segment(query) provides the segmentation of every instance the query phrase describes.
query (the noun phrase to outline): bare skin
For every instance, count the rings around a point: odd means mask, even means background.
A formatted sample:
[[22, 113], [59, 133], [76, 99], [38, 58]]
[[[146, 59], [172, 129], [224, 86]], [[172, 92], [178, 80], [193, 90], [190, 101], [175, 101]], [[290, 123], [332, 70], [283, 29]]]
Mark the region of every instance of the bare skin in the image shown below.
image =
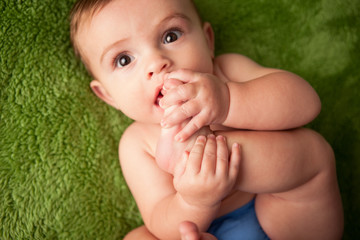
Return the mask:
[[[340, 196], [337, 184], [333, 152], [325, 140], [313, 131], [305, 129], [295, 129], [313, 120], [320, 111], [320, 102], [316, 93], [306, 81], [296, 75], [282, 70], [263, 67], [244, 56], [237, 54], [227, 54], [214, 58], [214, 37], [210, 23], [201, 23], [190, 1], [182, 0], [142, 0], [124, 1], [114, 0], [96, 11], [93, 16], [85, 19], [78, 32], [77, 39], [81, 46], [81, 53], [95, 77], [90, 86], [97, 96], [110, 105], [120, 110], [135, 121], [123, 134], [119, 148], [120, 162], [124, 176], [141, 212], [145, 225], [131, 232], [125, 239], [144, 239], [155, 236], [159, 239], [179, 239], [187, 234], [194, 234], [196, 238], [201, 238], [213, 220], [244, 205], [256, 196], [255, 209], [261, 226], [271, 239], [340, 239], [343, 227], [343, 220]], [[159, 151], [173, 138], [184, 144], [164, 153], [165, 157], [157, 159], [156, 147], [160, 138]], [[183, 83], [169, 90], [164, 96], [160, 91], [167, 83], [167, 79], [174, 79]], [[201, 137], [189, 138], [201, 128], [211, 125], [215, 135], [208, 135], [208, 131]], [[166, 156], [185, 150], [189, 153], [169, 160]], [[180, 132], [176, 133], [179, 129], [170, 129], [177, 125], [181, 126]], [[180, 224], [187, 221], [191, 223], [179, 228]], [[246, 131], [233, 129], [251, 129], [260, 131]], [[241, 145], [241, 154], [234, 142]], [[173, 108], [170, 114], [165, 114], [168, 108]], [[273, 131], [291, 129], [286, 131]]]
[[[326, 142], [319, 136], [306, 130], [299, 130], [300, 134], [313, 135], [309, 139], [310, 143], [313, 138], [317, 138], [316, 144], [322, 144], [317, 148], [313, 148], [313, 156], [318, 156], [323, 163], [319, 162], [320, 165], [306, 169], [300, 174], [301, 178], [297, 179], [293, 178], [293, 182], [289, 182], [288, 186], [276, 181], [271, 184], [271, 188], [281, 187], [278, 189], [267, 189], [268, 186], [253, 186], [259, 190], [248, 188], [252, 183], [243, 183], [244, 179], [240, 177], [235, 187], [238, 190], [258, 193], [257, 200], [257, 212], [261, 213], [262, 211], [269, 212], [268, 207], [276, 217], [274, 218], [267, 214], [265, 218], [259, 217], [260, 222], [265, 221], [262, 225], [266, 232], [269, 233], [275, 224], [282, 224], [280, 218], [287, 219], [292, 215], [298, 218], [300, 213], [304, 221], [293, 221], [296, 222], [289, 232], [284, 231], [282, 237], [287, 236], [290, 238], [294, 238], [296, 227], [300, 231], [304, 228], [311, 228], [314, 222], [310, 221], [315, 212], [309, 212], [311, 206], [318, 205], [323, 207], [317, 209], [318, 221], [324, 222], [328, 221], [329, 226], [315, 230], [320, 234], [316, 236], [312, 231], [306, 238], [313, 239], [313, 237], [337, 239], [341, 237], [341, 230], [334, 234], [325, 234], [328, 232], [327, 227], [337, 227], [343, 217], [341, 209], [341, 201], [336, 183], [336, 176], [331, 148], [328, 147]], [[161, 159], [160, 167], [169, 173], [174, 174], [174, 168], [184, 151], [190, 151], [194, 144], [194, 140], [197, 136], [210, 134], [214, 133], [208, 128], [203, 128], [194, 134], [191, 138], [184, 142], [178, 142], [174, 141], [176, 135], [181, 128], [181, 125], [166, 129], [162, 128], [156, 151], [157, 164]], [[180, 225], [181, 239], [217, 239], [213, 236], [205, 233], [201, 233], [196, 225], [192, 222], [185, 222]], [[229, 137], [230, 144], [235, 141], [242, 142], [242, 137], [238, 138], [239, 134], [233, 131], [229, 136], [226, 132], [220, 132]], [[284, 172], [280, 171], [277, 176], [281, 176], [284, 173], [292, 173], [283, 168]], [[334, 211], [327, 211], [326, 208], [330, 206], [336, 207]], [[257, 156], [247, 157], [256, 161]], [[261, 173], [256, 179], [259, 179], [265, 173]], [[291, 177], [286, 175], [281, 178], [288, 179]], [[243, 135], [252, 135], [250, 131]], [[240, 176], [246, 175], [246, 173], [240, 173]], [[333, 223], [327, 219], [334, 219]], [[277, 233], [272, 237], [277, 238]], [[328, 190], [323, 189], [330, 186]], [[330, 166], [327, 161], [331, 161]], [[317, 193], [322, 190], [322, 194]], [[281, 213], [286, 210], [284, 215]], [[267, 194], [268, 191], [273, 193]], [[159, 157], [158, 153], [162, 153]], [[306, 215], [307, 211], [309, 216]]]
[[[227, 137], [228, 149], [232, 148], [233, 142], [239, 142], [243, 149], [239, 177], [235, 185], [235, 191], [223, 200], [221, 205], [213, 209], [215, 217], [221, 216], [240, 207], [251, 199], [254, 195], [245, 192], [256, 193], [256, 210], [261, 225], [270, 238], [288, 239], [298, 235], [300, 239], [304, 236], [308, 239], [339, 239], [342, 232], [341, 224], [342, 220], [341, 200], [336, 182], [334, 159], [331, 149], [321, 136], [307, 129], [300, 129], [290, 132], [280, 132], [276, 133], [245, 131], [215, 132]], [[185, 218], [198, 225], [200, 231], [205, 231], [210, 222], [195, 218], [190, 214]], [[181, 209], [181, 215], [174, 207], [169, 215], [176, 218], [185, 213], [185, 209]], [[165, 202], [159, 203], [157, 212], [164, 211]], [[149, 182], [150, 175], [142, 173], [143, 181]], [[128, 140], [122, 141], [125, 150], [134, 145], [125, 144]], [[298, 151], [308, 153], [304, 155], [292, 155]], [[304, 232], [303, 228], [314, 229], [314, 231]], [[134, 164], [134, 171], [139, 172], [139, 169]], [[151, 144], [154, 152], [157, 144]], [[128, 169], [128, 163], [122, 163], [124, 167]], [[182, 222], [180, 217], [178, 221], [177, 226]], [[124, 175], [130, 179], [132, 174]], [[153, 173], [158, 176], [162, 171]], [[254, 149], [262, 149], [260, 153]], [[163, 236], [170, 236], [168, 232]], [[316, 226], [315, 222], [322, 223]], [[281, 150], [275, 152], [271, 149]], [[165, 237], [160, 237], [160, 239], [168, 239]], [[258, 164], [263, 168], [257, 168]], [[135, 178], [139, 181], [139, 175]], [[152, 139], [157, 136], [152, 135]], [[157, 190], [153, 186], [153, 191]], [[149, 229], [154, 229], [149, 225]], [[169, 181], [173, 182], [171, 177]]]
[[[196, 139], [199, 135], [207, 136], [214, 133], [208, 126], [202, 128], [195, 133], [189, 138], [185, 141], [181, 142], [175, 141], [175, 137], [180, 131], [189, 121], [186, 121], [180, 125], [176, 125], [172, 127], [168, 128], [162, 128], [161, 130], [160, 137], [157, 144], [156, 153], [156, 161], [159, 167], [165, 171], [171, 173], [173, 173], [176, 164], [181, 158], [182, 154], [186, 151], [190, 152], [190, 151], [193, 146]], [[165, 110], [165, 112], [173, 110], [169, 108]]]

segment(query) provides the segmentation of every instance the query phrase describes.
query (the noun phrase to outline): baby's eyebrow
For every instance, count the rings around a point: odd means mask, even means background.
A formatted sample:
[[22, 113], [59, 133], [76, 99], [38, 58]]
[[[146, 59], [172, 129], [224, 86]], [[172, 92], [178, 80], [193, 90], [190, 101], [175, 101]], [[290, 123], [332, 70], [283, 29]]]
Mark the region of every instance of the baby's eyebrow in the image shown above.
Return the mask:
[[105, 49], [101, 55], [100, 59], [100, 63], [102, 63], [104, 56], [115, 46], [122, 42], [126, 41], [128, 39], [126, 38], [124, 39], [122, 39], [113, 43], [105, 48]]
[[177, 19], [178, 18], [183, 19], [189, 22], [191, 22], [191, 19], [187, 16], [185, 14], [179, 13], [173, 13], [171, 14], [163, 19], [163, 20], [160, 21], [159, 25], [164, 24], [164, 23], [173, 19]]

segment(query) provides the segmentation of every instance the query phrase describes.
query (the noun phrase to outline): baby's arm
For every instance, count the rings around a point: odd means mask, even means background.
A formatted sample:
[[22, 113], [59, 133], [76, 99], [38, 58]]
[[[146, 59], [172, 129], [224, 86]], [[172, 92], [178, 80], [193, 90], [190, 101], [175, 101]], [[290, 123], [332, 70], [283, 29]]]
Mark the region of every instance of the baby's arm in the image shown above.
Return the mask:
[[[188, 157], [183, 159], [185, 164], [180, 164], [175, 170], [175, 178], [161, 170], [157, 165], [154, 159], [149, 152], [149, 143], [138, 139], [139, 133], [143, 136], [153, 136], [156, 141], [156, 133], [160, 128], [154, 125], [153, 130], [145, 129], [138, 123], [134, 123], [127, 129], [122, 138], [120, 146], [120, 158], [122, 170], [131, 191], [137, 203], [145, 224], [149, 231], [161, 239], [180, 239], [179, 234], [178, 227], [180, 223], [186, 220], [196, 223], [199, 227], [201, 231], [205, 231], [211, 222], [215, 217], [220, 206], [220, 202], [232, 188], [237, 176], [236, 163], [238, 168], [240, 155], [238, 147], [236, 155], [232, 154], [232, 162], [231, 166], [225, 166], [228, 162], [227, 147], [226, 142], [220, 138], [217, 139], [215, 145], [215, 136], [209, 138], [212, 140], [204, 141], [204, 137], [199, 139], [194, 146]], [[215, 166], [211, 164], [217, 162], [214, 156], [214, 145], [219, 146], [215, 151], [221, 158], [227, 160], [221, 162], [223, 166], [216, 169], [223, 170], [228, 168], [229, 172], [213, 171]], [[207, 171], [212, 174], [207, 174]]]
[[234, 54], [227, 54], [215, 58], [214, 74], [200, 73], [182, 69], [169, 74], [164, 86], [170, 89], [159, 103], [164, 108], [176, 106], [170, 115], [165, 115], [162, 123], [162, 127], [170, 127], [186, 120], [191, 119], [179, 133], [176, 138], [185, 140], [204, 125], [221, 124], [232, 128], [258, 130], [281, 130], [294, 128], [302, 126], [313, 120], [319, 113], [321, 105], [318, 95], [307, 82], [295, 74], [281, 70], [262, 67], [245, 56]]
[[236, 54], [228, 54], [217, 57], [215, 61], [215, 74], [230, 80], [226, 82], [229, 90], [230, 104], [228, 114], [222, 125], [237, 128], [259, 130], [279, 130], [295, 128], [302, 126], [310, 122], [319, 114], [321, 107], [320, 99], [315, 91], [310, 84], [295, 74], [281, 70], [262, 67], [250, 59], [244, 56]]

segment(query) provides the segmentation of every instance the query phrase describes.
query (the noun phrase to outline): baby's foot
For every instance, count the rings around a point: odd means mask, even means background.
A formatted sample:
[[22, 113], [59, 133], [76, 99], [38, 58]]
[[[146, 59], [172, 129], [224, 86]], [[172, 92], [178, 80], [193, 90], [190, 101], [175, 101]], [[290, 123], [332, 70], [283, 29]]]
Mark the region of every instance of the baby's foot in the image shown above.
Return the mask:
[[202, 135], [206, 136], [213, 133], [212, 132], [209, 127], [204, 127], [199, 130], [184, 142], [178, 142], [174, 140], [175, 135], [181, 130], [183, 126], [185, 126], [187, 122], [183, 122], [185, 123], [173, 127], [165, 129], [162, 127], [160, 137], [157, 144], [156, 155], [156, 161], [159, 167], [165, 171], [171, 173], [173, 173], [174, 168], [177, 162], [180, 161], [182, 154], [186, 151], [190, 151], [198, 135]]

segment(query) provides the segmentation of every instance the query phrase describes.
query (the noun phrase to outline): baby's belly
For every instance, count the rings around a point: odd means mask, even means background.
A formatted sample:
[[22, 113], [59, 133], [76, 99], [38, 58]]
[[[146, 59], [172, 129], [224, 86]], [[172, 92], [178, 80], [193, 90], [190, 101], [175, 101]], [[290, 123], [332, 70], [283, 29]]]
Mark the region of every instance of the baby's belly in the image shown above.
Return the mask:
[[222, 216], [235, 210], [241, 207], [246, 204], [250, 201], [255, 197], [255, 194], [237, 191], [234, 191], [234, 192], [230, 194], [223, 200], [218, 213], [217, 216], [218, 217]]

